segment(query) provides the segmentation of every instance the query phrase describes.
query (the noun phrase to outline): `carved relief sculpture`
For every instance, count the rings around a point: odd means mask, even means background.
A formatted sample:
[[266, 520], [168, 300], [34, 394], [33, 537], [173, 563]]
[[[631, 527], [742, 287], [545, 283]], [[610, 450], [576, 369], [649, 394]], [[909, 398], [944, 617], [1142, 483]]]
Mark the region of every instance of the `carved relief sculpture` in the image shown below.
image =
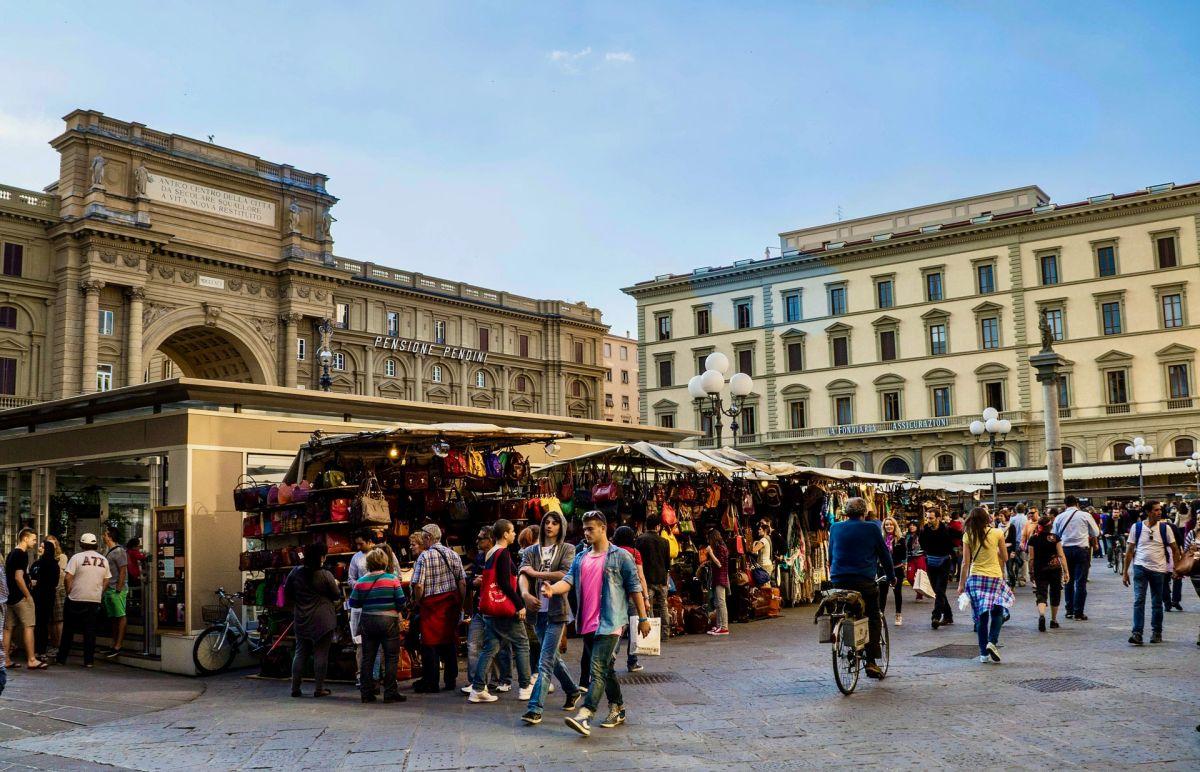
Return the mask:
[[294, 197], [288, 207], [288, 233], [298, 233], [300, 230], [300, 216], [301, 210], [299, 205]]
[[103, 156], [98, 152], [93, 158], [91, 164], [91, 183], [93, 188], [104, 188], [104, 174], [106, 162]]
[[143, 162], [139, 164], [133, 172], [135, 197], [147, 197], [147, 188], [150, 176]]
[[143, 326], [146, 327], [164, 315], [172, 311], [177, 310], [175, 306], [159, 303], [147, 303], [143, 310]]
[[205, 325], [215, 327], [221, 314], [221, 307], [208, 303], [203, 303], [201, 304], [205, 314]]
[[274, 320], [265, 318], [256, 318], [252, 318], [252, 323], [255, 329], [258, 333], [269, 345], [274, 346], [276, 339], [276, 324]]

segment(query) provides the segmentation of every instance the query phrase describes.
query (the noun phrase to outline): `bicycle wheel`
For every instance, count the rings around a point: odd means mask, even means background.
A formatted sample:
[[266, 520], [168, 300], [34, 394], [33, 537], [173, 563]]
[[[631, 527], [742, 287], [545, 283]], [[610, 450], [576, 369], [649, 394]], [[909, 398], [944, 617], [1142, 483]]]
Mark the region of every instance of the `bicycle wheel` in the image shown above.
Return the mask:
[[883, 677], [887, 676], [890, 658], [890, 639], [888, 626], [885, 617], [881, 614], [880, 646], [881, 645], [882, 660], [877, 663], [882, 671]]
[[238, 647], [236, 635], [224, 625], [216, 624], [205, 629], [196, 639], [193, 650], [193, 661], [199, 675], [217, 674], [228, 669], [236, 656]]
[[843, 619], [838, 623], [832, 648], [832, 663], [836, 686], [845, 695], [850, 695], [856, 687], [858, 681], [860, 669], [860, 661], [857, 653], [854, 648], [853, 620]]

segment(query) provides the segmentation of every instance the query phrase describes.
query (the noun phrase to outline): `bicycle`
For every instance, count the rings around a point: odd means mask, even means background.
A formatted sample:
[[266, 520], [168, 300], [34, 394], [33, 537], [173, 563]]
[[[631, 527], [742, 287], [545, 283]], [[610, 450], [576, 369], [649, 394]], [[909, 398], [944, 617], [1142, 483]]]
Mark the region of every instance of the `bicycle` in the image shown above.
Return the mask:
[[[867, 660], [865, 652], [869, 641], [869, 621], [865, 616], [865, 604], [859, 592], [847, 590], [831, 589], [824, 591], [814, 621], [819, 627], [819, 642], [832, 644], [831, 658], [835, 683], [843, 695], [849, 696], [854, 691]], [[880, 614], [880, 643], [882, 656], [876, 663], [882, 672], [881, 679], [887, 676], [890, 660], [890, 640], [888, 627], [884, 615]], [[887, 580], [877, 579], [877, 584]]]
[[202, 607], [202, 618], [207, 626], [197, 638], [193, 648], [193, 660], [197, 673], [204, 676], [218, 674], [229, 669], [243, 645], [248, 644], [250, 654], [261, 659], [272, 653], [286, 634], [287, 630], [275, 639], [274, 645], [268, 646], [259, 633], [251, 634], [243, 625], [233, 608], [234, 601], [244, 599], [244, 593], [227, 594], [222, 587], [215, 591], [218, 601], [218, 605]]

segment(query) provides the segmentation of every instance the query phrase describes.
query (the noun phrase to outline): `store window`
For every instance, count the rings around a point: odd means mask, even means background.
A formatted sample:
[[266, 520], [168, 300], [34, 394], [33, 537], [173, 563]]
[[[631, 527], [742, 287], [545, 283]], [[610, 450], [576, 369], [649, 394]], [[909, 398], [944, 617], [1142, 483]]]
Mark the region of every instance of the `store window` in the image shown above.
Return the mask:
[[933, 413], [935, 417], [946, 417], [952, 415], [952, 409], [951, 388], [948, 386], [940, 386], [932, 388], [933, 406]]
[[711, 331], [710, 316], [710, 311], [708, 308], [696, 309], [695, 316], [695, 334], [698, 336], [708, 335]]
[[0, 394], [9, 395], [16, 395], [16, 372], [17, 360], [14, 358], [0, 357]]
[[8, 329], [15, 330], [17, 326], [17, 311], [15, 307], [9, 306], [0, 307], [0, 329]]
[[385, 375], [389, 377], [394, 377], [396, 374], [396, 360], [388, 358], [385, 362]]
[[398, 337], [400, 334], [400, 315], [398, 312], [388, 311], [386, 317], [387, 335], [391, 337]]
[[15, 277], [19, 277], [22, 275], [23, 261], [23, 244], [4, 243], [2, 269], [3, 275]]
[[99, 364], [97, 367], [97, 378], [96, 385], [97, 391], [103, 392], [113, 389], [113, 371], [114, 369], [112, 364]]
[[800, 322], [802, 317], [801, 296], [799, 292], [790, 292], [784, 295], [785, 315], [785, 321], [789, 323]]
[[1178, 266], [1177, 247], [1177, 237], [1173, 234], [1155, 236], [1155, 251], [1157, 258], [1157, 267], [1160, 269], [1171, 268]]
[[99, 335], [104, 336], [111, 336], [114, 332], [114, 311], [106, 309], [99, 310], [98, 331]]
[[955, 468], [955, 460], [953, 455], [949, 454], [940, 454], [936, 461], [937, 471], [944, 472], [953, 471]]

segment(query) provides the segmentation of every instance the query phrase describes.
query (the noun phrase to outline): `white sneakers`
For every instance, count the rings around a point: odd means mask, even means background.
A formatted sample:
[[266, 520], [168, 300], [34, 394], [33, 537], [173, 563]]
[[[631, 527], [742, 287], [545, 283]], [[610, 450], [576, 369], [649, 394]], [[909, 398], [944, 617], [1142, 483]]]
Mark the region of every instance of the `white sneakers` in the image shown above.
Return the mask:
[[497, 696], [490, 694], [486, 686], [482, 690], [477, 691], [472, 688], [469, 693], [468, 702], [473, 703], [483, 703], [494, 702], [498, 700]]
[[530, 685], [526, 687], [518, 689], [518, 696], [519, 700], [525, 701], [529, 700], [532, 695], [536, 681], [531, 681]]
[[895, 616], [895, 626], [903, 626], [903, 619], [901, 614], [897, 613]]

